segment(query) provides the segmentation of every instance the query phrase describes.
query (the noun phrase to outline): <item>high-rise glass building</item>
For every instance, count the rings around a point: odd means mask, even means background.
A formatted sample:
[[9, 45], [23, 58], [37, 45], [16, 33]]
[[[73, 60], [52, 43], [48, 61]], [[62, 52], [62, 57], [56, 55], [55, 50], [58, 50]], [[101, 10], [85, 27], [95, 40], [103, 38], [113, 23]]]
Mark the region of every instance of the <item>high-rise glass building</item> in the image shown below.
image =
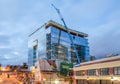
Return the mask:
[[[50, 21], [46, 23], [31, 34], [29, 35], [28, 46], [29, 50], [27, 51], [29, 52], [28, 57], [28, 62], [29, 68], [32, 66], [34, 66], [37, 60], [42, 59], [44, 59], [49, 60], [47, 59], [55, 60], [57, 59], [70, 62], [75, 63], [77, 63], [77, 58], [75, 52], [76, 52], [73, 48], [69, 37], [65, 27], [60, 24], [57, 23], [51, 20]], [[84, 33], [70, 29], [69, 30], [72, 37], [78, 54], [81, 62], [88, 61], [89, 61], [90, 57], [89, 53], [88, 38], [87, 40], [88, 35]]]

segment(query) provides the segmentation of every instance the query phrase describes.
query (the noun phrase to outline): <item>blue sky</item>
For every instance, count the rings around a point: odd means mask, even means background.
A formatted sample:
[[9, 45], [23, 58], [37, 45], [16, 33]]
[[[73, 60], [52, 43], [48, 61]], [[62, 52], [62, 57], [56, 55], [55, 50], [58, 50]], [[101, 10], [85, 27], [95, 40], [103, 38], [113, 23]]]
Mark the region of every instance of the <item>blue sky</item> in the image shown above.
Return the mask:
[[28, 52], [27, 45], [28, 35], [33, 31], [51, 19], [61, 23], [61, 22], [56, 12], [51, 6], [52, 2], [54, 4], [60, 9], [63, 16], [68, 26], [69, 27], [75, 30], [77, 30], [89, 34], [89, 38], [88, 36], [90, 49], [90, 54], [95, 56], [98, 57], [103, 57], [107, 54], [115, 53], [119, 53], [120, 55], [120, 38], [119, 40], [120, 34], [120, 0], [0, 0], [0, 63], [5, 64], [22, 64], [22, 62], [27, 62], [27, 50]]

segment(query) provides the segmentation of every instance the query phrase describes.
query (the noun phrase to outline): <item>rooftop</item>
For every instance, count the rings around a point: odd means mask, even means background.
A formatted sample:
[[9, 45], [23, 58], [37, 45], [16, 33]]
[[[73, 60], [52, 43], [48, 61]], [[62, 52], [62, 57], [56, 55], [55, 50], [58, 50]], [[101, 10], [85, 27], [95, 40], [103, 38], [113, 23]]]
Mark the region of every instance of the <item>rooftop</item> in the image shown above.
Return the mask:
[[[62, 25], [52, 20], [49, 21], [40, 27], [28, 36], [31, 36], [32, 35], [44, 26], [47, 28], [51, 26], [52, 26], [61, 30], [67, 32], [65, 27]], [[69, 32], [74, 35], [77, 35], [81, 37], [88, 37], [88, 34], [74, 30], [73, 30], [69, 28]]]
[[81, 66], [94, 64], [98, 63], [102, 63], [107, 62], [120, 60], [120, 55], [116, 56], [115, 56], [104, 58], [91, 61], [81, 63]]
[[[52, 20], [51, 20], [46, 24], [46, 28], [49, 28], [47, 27], [52, 26], [64, 31], [67, 32], [65, 27], [62, 25]], [[69, 32], [74, 35], [77, 35], [81, 37], [88, 37], [88, 34], [85, 34], [85, 33], [74, 30], [73, 30], [69, 28]]]

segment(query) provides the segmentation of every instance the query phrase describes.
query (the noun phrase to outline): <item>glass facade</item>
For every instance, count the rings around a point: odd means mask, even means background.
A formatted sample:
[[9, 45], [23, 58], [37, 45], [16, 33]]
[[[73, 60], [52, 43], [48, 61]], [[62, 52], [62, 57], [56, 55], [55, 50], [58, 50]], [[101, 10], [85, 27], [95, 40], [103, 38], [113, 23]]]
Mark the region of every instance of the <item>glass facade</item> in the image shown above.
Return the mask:
[[[62, 59], [66, 61], [66, 60], [69, 61], [73, 62], [77, 62], [77, 57], [76, 59], [75, 51], [73, 49], [71, 42], [67, 33], [67, 32], [61, 30], [54, 27], [49, 28], [51, 29], [51, 36], [50, 34], [51, 40], [50, 39], [51, 43], [51, 56], [49, 56], [53, 59]], [[81, 61], [81, 62], [88, 61], [89, 59], [89, 53], [88, 40], [84, 38], [77, 36], [71, 34], [73, 38], [73, 40], [75, 44], [79, 57]]]
[[44, 27], [44, 26], [40, 28], [36, 31], [30, 35], [29, 34], [28, 43], [28, 62], [29, 70], [34, 66], [37, 60], [43, 58], [47, 58], [46, 55], [46, 33], [48, 32], [49, 34], [49, 29], [46, 30]]
[[[57, 26], [48, 26], [47, 29], [45, 24], [44, 26], [43, 26], [29, 36], [28, 46], [29, 50], [28, 62], [29, 66], [34, 66], [34, 64], [37, 60], [42, 58], [47, 59], [53, 59], [51, 60], [61, 59], [61, 60], [70, 62], [77, 63], [77, 58], [75, 54], [75, 52], [71, 44], [71, 42], [67, 32], [62, 30], [62, 29], [57, 28]], [[88, 61], [89, 61], [90, 57], [89, 59], [89, 51], [88, 40], [84, 37], [77, 35], [71, 34], [72, 37], [78, 53], [79, 57], [81, 61], [81, 62]], [[72, 31], [75, 32], [77, 31]], [[58, 23], [57, 25], [59, 25]]]

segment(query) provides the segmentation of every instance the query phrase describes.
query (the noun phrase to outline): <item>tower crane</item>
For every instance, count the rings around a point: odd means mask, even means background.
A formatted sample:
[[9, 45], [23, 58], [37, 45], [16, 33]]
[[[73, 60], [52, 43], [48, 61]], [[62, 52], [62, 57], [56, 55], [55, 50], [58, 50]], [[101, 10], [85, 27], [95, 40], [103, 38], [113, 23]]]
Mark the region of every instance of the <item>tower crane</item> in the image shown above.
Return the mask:
[[60, 18], [68, 34], [70, 40], [73, 48], [75, 52], [75, 54], [77, 58], [78, 62], [75, 66], [76, 67], [80, 66], [80, 58], [79, 58], [77, 50], [74, 43], [73, 39], [67, 26], [64, 19], [61, 14], [59, 9], [58, 9], [52, 4], [51, 4], [56, 11]]

